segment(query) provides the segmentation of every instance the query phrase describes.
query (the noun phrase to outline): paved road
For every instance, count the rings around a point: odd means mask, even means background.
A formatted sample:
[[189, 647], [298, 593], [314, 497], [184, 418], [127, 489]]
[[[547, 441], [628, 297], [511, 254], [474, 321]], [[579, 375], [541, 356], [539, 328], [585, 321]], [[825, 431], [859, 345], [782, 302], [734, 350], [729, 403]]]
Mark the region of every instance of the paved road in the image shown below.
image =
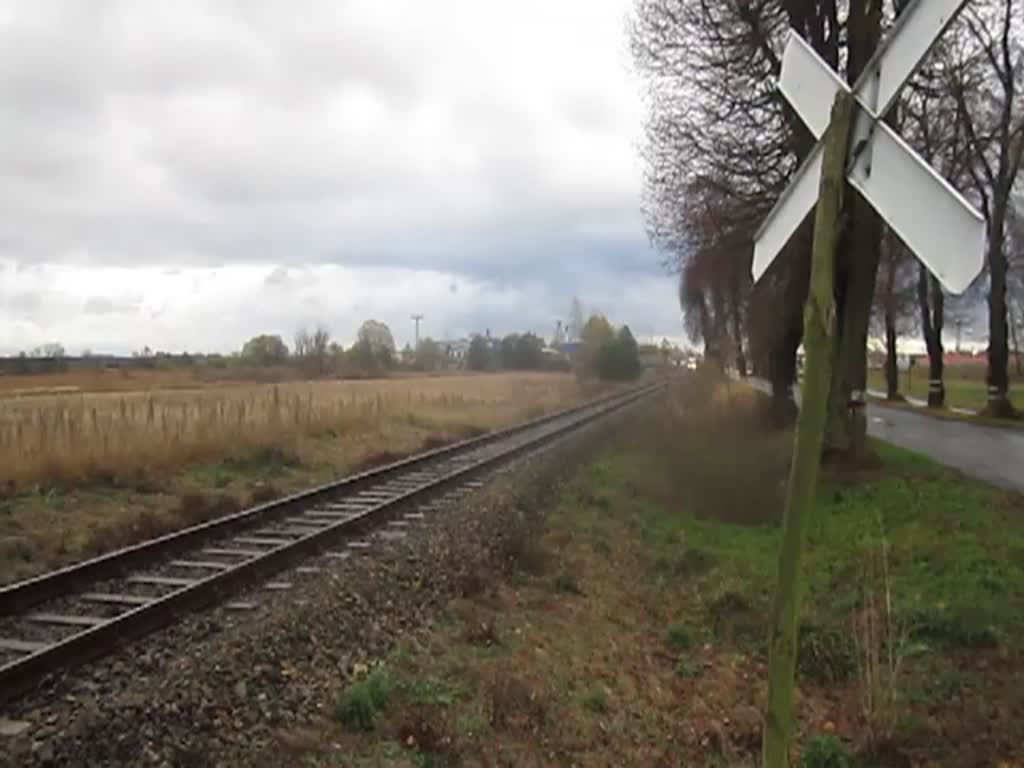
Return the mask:
[[902, 409], [870, 404], [868, 408], [869, 434], [896, 445], [930, 456], [939, 462], [997, 486], [1013, 490], [1024, 491], [1024, 431], [985, 426], [927, 416]]
[[[872, 403], [868, 407], [869, 433], [892, 444], [927, 455], [939, 462], [994, 485], [1011, 490], [1024, 491], [1024, 430], [1003, 429], [932, 417], [903, 409], [887, 407]], [[759, 380], [748, 380], [754, 387], [770, 392], [769, 384]]]

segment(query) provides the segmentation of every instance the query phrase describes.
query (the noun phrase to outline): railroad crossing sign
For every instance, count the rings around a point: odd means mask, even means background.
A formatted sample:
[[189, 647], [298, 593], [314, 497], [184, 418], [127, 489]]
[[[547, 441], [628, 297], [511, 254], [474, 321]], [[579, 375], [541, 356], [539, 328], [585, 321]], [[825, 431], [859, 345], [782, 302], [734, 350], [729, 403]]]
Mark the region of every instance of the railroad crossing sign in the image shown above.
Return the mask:
[[[858, 109], [853, 124], [846, 172], [848, 182], [874, 207], [895, 232], [941, 282], [953, 294], [961, 294], [982, 269], [986, 224], [975, 208], [882, 121], [936, 39], [940, 37], [967, 0], [916, 0], [905, 8], [884, 44], [880, 47], [854, 85], [853, 92]], [[756, 282], [817, 202], [823, 155], [822, 137], [829, 125], [831, 107], [838, 92], [851, 90], [795, 31], [791, 29], [784, 52], [779, 88], [819, 141], [755, 236], [753, 275]]]

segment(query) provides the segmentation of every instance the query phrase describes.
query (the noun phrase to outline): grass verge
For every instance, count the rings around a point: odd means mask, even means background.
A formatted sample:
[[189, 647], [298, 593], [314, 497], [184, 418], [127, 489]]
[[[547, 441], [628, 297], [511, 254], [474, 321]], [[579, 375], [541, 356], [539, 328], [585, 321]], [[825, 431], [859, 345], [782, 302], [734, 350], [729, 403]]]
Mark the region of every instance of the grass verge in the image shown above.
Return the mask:
[[[987, 405], [987, 388], [984, 365], [947, 366], [942, 379], [946, 390], [946, 403], [948, 408], [960, 408], [979, 411]], [[927, 401], [929, 387], [927, 365], [899, 373], [899, 388], [900, 394]], [[880, 369], [871, 369], [868, 373], [868, 387], [884, 393], [886, 389], [885, 371]], [[1011, 396], [1024, 382], [1015, 372], [1011, 361], [1010, 372]], [[1014, 426], [1017, 422], [1004, 419], [987, 419], [986, 421], [995, 425]], [[947, 412], [954, 417], [967, 415]]]
[[[317, 728], [283, 739], [288, 760], [319, 766], [563, 765], [746, 766], [757, 758], [764, 685], [766, 617], [773, 577], [788, 437], [758, 427], [759, 402], [748, 391], [692, 376], [665, 402], [643, 413], [565, 486], [540, 538], [520, 542], [517, 572], [481, 585], [478, 592], [455, 602], [435, 625], [406, 639], [382, 665], [339, 693], [336, 714]], [[1024, 758], [1018, 728], [1024, 717], [1024, 501], [971, 481], [908, 452], [877, 444], [877, 466], [825, 475], [807, 558], [807, 609], [799, 647], [800, 726], [797, 763], [805, 768], [1016, 765]]]

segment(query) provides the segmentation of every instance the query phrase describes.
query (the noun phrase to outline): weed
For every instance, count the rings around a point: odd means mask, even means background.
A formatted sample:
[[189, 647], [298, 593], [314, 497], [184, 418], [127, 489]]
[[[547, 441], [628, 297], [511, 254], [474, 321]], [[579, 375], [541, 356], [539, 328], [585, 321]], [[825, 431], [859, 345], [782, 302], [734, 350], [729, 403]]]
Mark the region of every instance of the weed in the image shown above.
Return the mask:
[[607, 697], [603, 689], [599, 688], [595, 688], [582, 699], [582, 705], [588, 711], [595, 714], [605, 714], [609, 711]]
[[945, 667], [931, 679], [929, 689], [933, 703], [947, 702], [955, 698], [966, 698], [971, 695], [972, 691], [983, 687], [984, 681], [976, 672], [955, 667]]
[[800, 768], [853, 768], [853, 761], [850, 754], [842, 742], [836, 737], [832, 735], [817, 735], [808, 740], [803, 749], [800, 764]]
[[540, 532], [530, 522], [521, 509], [514, 519], [510, 520], [505, 530], [501, 533], [498, 546], [501, 557], [507, 570], [536, 576], [543, 573], [547, 564], [547, 555], [540, 543]]
[[848, 633], [805, 623], [800, 629], [797, 647], [797, 671], [804, 678], [820, 684], [833, 684], [842, 683], [852, 678], [856, 672], [857, 664], [854, 644]]
[[904, 639], [898, 631], [894, 614], [888, 554], [888, 543], [880, 517], [878, 521], [879, 537], [867, 547], [864, 558], [863, 592], [862, 607], [854, 612], [852, 626], [856, 652], [858, 688], [869, 743], [873, 748], [890, 740], [899, 715], [898, 706]]
[[493, 622], [484, 620], [469, 622], [461, 638], [471, 645], [482, 647], [492, 647], [500, 645], [500, 640], [497, 631]]
[[985, 606], [978, 605], [973, 606], [941, 607], [912, 613], [908, 621], [913, 627], [911, 634], [914, 639], [944, 647], [977, 650], [997, 648], [1000, 643], [999, 636], [994, 626], [994, 617]]
[[686, 679], [693, 679], [701, 676], [704, 671], [704, 665], [690, 657], [682, 657], [676, 665], [675, 672], [678, 677]]
[[705, 550], [691, 547], [685, 551], [679, 561], [675, 564], [674, 573], [680, 576], [700, 576], [715, 568], [717, 560], [714, 554]]
[[705, 608], [709, 623], [716, 637], [748, 644], [760, 649], [764, 645], [766, 630], [761, 616], [754, 608], [747, 597], [733, 590], [726, 590], [708, 603]]
[[460, 734], [464, 734], [470, 737], [487, 731], [490, 726], [486, 719], [479, 712], [466, 713], [459, 716], [456, 722], [456, 729]]
[[249, 497], [249, 505], [254, 506], [268, 502], [281, 497], [282, 495], [281, 491], [271, 483], [258, 483], [251, 491]]
[[654, 565], [655, 573], [666, 576], [685, 578], [691, 578], [704, 575], [715, 567], [717, 559], [713, 553], [699, 548], [686, 548], [680, 554], [674, 551], [660, 554], [655, 558]]
[[408, 700], [416, 704], [444, 707], [452, 705], [462, 692], [461, 688], [435, 678], [427, 678], [425, 679], [415, 679], [404, 683], [400, 687]]
[[183, 523], [187, 525], [202, 522], [232, 514], [240, 510], [241, 506], [236, 498], [222, 494], [211, 495], [195, 492], [187, 492], [181, 496], [177, 505], [171, 512], [178, 519], [179, 524]]
[[670, 626], [666, 634], [666, 644], [672, 651], [681, 652], [690, 649], [693, 645], [693, 639], [690, 631], [688, 627], [681, 623], [677, 623]]
[[398, 729], [398, 736], [402, 744], [417, 751], [420, 765], [429, 766], [447, 765], [454, 743], [454, 739], [448, 715], [440, 708], [421, 705], [413, 705], [403, 711]]
[[574, 595], [578, 595], [582, 594], [582, 590], [575, 574], [563, 567], [555, 576], [553, 582], [553, 587], [556, 591]]
[[490, 726], [500, 730], [518, 730], [530, 733], [538, 731], [546, 725], [548, 716], [546, 701], [542, 692], [528, 685], [518, 678], [503, 674], [493, 678], [485, 686], [485, 702]]
[[336, 704], [334, 712], [336, 719], [351, 730], [368, 732], [373, 729], [374, 722], [377, 716], [388, 704], [397, 687], [397, 683], [385, 667], [376, 667], [364, 677], [348, 686], [341, 694]]

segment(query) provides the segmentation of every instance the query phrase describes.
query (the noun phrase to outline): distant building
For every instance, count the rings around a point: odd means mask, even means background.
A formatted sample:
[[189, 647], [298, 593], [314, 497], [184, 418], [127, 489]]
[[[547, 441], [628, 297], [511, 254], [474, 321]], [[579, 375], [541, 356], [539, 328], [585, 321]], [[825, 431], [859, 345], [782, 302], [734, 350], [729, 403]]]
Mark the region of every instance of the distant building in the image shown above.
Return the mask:
[[568, 341], [558, 345], [557, 349], [571, 361], [574, 361], [582, 348], [582, 342], [578, 341]]
[[447, 361], [452, 364], [461, 365], [467, 356], [471, 340], [463, 338], [450, 340], [442, 340], [437, 342], [444, 354]]

